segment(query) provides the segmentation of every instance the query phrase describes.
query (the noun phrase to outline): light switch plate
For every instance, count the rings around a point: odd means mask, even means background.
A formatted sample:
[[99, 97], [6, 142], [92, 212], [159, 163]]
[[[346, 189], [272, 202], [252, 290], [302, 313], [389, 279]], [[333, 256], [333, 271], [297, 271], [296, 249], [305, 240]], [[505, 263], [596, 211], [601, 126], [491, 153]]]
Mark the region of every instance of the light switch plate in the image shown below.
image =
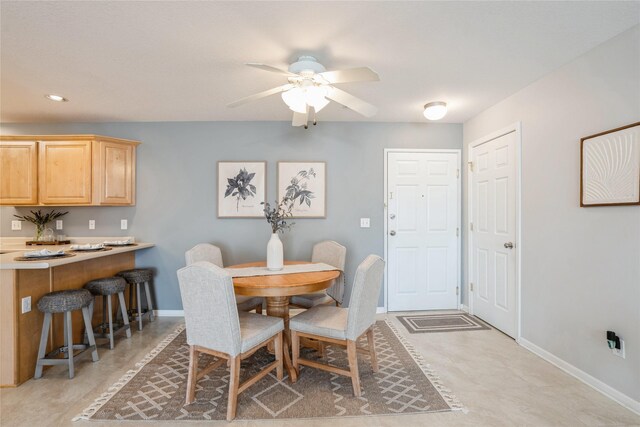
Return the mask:
[[62, 230], [63, 228], [63, 220], [56, 220], [56, 230]]
[[22, 298], [21, 303], [22, 301], [22, 308], [21, 313], [23, 314], [27, 313], [31, 311], [31, 296], [26, 297]]
[[120, 223], [121, 229], [122, 230], [127, 230], [128, 228], [128, 220], [126, 219], [121, 219], [121, 225]]
[[370, 218], [360, 218], [360, 227], [363, 228], [370, 228]]
[[95, 228], [95, 220], [89, 220], [89, 228], [90, 230], [94, 230]]
[[12, 220], [11, 225], [11, 230], [16, 231], [17, 231], [22, 229], [22, 221], [16, 220]]

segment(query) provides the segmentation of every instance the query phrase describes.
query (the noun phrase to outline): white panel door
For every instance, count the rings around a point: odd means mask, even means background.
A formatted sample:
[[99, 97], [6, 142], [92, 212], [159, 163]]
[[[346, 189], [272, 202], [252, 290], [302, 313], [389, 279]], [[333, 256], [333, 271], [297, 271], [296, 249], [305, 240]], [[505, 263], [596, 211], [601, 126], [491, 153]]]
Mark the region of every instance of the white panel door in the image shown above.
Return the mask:
[[459, 251], [458, 226], [458, 193], [459, 157], [458, 153], [389, 152], [387, 159], [387, 227], [388, 307], [389, 311], [440, 309], [456, 309], [458, 302], [457, 296]]
[[515, 131], [472, 148], [471, 156], [472, 165], [471, 178], [472, 191], [471, 204], [471, 255], [473, 292], [473, 314], [481, 318], [510, 336], [515, 337], [517, 328], [516, 285], [516, 253], [514, 249], [516, 242], [516, 178]]

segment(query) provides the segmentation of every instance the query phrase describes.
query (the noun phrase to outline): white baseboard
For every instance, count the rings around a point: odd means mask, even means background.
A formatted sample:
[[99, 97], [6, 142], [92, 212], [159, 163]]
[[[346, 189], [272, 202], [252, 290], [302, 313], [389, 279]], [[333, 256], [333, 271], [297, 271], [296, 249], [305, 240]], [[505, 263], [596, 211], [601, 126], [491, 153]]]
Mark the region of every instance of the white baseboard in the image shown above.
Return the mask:
[[467, 305], [461, 304], [460, 305], [460, 310], [464, 312], [469, 313], [469, 307]]
[[159, 317], [184, 317], [184, 311], [182, 310], [154, 310], [154, 314]]
[[521, 346], [564, 371], [630, 410], [640, 415], [640, 403], [630, 397], [606, 384], [600, 380], [583, 371], [524, 338], [520, 338], [518, 342]]
[[382, 314], [387, 313], [387, 311], [385, 307], [377, 307], [376, 313], [378, 314]]

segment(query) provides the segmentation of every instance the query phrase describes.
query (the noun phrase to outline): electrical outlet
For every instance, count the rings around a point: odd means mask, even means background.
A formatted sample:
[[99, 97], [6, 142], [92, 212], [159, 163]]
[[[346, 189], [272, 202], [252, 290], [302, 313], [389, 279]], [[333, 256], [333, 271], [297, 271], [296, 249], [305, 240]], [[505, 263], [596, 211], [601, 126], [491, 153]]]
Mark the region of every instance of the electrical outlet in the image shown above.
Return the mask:
[[370, 228], [370, 218], [360, 218], [360, 227], [363, 228]]
[[16, 231], [17, 231], [22, 229], [22, 221], [16, 220], [12, 220], [11, 225], [11, 230]]
[[21, 302], [22, 304], [22, 308], [21, 313], [23, 314], [27, 313], [31, 311], [31, 296], [26, 297], [22, 298]]
[[62, 230], [63, 228], [63, 220], [56, 220], [56, 230]]
[[95, 228], [95, 220], [89, 220], [89, 228], [90, 230], [94, 230]]
[[615, 355], [624, 359], [626, 358], [625, 351], [625, 345], [624, 340], [620, 339], [620, 349], [614, 348], [612, 349], [612, 353]]
[[120, 223], [121, 229], [122, 230], [127, 230], [128, 228], [128, 220], [126, 219], [121, 219], [121, 225]]

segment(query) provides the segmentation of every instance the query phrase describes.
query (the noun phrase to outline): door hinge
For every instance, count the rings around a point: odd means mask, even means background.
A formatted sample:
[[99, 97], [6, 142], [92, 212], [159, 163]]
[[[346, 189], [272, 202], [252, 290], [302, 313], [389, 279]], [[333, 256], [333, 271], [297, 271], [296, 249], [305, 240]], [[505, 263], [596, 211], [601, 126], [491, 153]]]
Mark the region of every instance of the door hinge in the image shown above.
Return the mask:
[[470, 227], [470, 231], [473, 231], [473, 224], [471, 221], [469, 224]]
[[470, 171], [473, 172], [473, 168], [474, 166], [472, 161], [469, 161], [468, 163]]
[[459, 228], [456, 228], [456, 237], [459, 237]]
[[459, 288], [460, 287], [456, 286], [456, 296], [460, 295], [459, 294]]
[[460, 176], [460, 169], [457, 169], [456, 177], [459, 178]]
[[474, 290], [473, 287], [474, 289], [473, 282], [470, 282], [470, 291], [472, 291]]
[[390, 192], [390, 197], [389, 198], [390, 200], [393, 199], [393, 192]]

